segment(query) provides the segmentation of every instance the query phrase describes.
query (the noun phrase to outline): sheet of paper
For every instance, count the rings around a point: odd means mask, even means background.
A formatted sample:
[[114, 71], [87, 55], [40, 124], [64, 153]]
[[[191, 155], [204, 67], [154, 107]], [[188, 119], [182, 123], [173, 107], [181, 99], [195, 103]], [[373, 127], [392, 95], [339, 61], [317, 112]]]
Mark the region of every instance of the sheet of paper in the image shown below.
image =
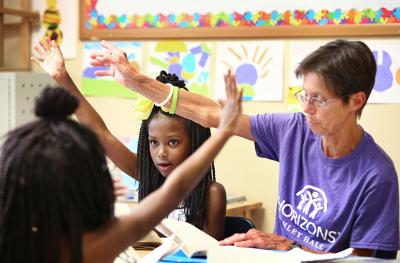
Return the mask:
[[126, 251], [121, 252], [119, 256], [112, 262], [115, 263], [120, 263], [133, 262], [137, 262], [139, 258], [139, 257], [135, 250], [131, 247], [130, 247], [125, 250]]
[[175, 236], [173, 235], [163, 240], [163, 241], [162, 245], [161, 245], [155, 249], [138, 262], [139, 263], [154, 263], [158, 262], [161, 258], [177, 250], [178, 248], [175, 243], [174, 240]]
[[354, 249], [350, 248], [337, 253], [327, 254], [315, 254], [308, 252], [305, 251], [299, 248], [295, 248], [287, 252], [287, 254], [294, 258], [298, 259], [299, 263], [301, 261], [305, 261], [310, 262], [315, 261], [326, 260], [343, 258], [349, 256], [350, 256]]
[[297, 259], [289, 256], [285, 252], [279, 251], [268, 250], [251, 248], [246, 248], [231, 246], [220, 246], [209, 250], [207, 254], [207, 263], [218, 263], [222, 262], [237, 263], [246, 263], [250, 262], [254, 263], [275, 262], [298, 263]]
[[292, 250], [288, 251], [267, 250], [261, 249], [249, 248], [245, 248], [230, 246], [226, 246], [224, 247], [219, 247], [212, 249], [208, 252], [208, 263], [226, 262], [235, 263], [245, 263], [250, 262], [254, 263], [263, 262], [280, 262], [291, 263], [310, 262], [324, 260], [337, 259], [347, 257], [354, 251], [350, 248], [338, 253], [330, 254], [315, 254], [296, 248]]

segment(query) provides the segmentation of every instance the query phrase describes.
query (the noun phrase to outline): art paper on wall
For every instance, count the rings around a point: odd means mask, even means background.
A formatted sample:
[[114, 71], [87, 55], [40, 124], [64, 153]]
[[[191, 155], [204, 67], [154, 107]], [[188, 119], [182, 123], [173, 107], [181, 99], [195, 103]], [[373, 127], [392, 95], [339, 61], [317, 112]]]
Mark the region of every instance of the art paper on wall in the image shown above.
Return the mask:
[[235, 75], [238, 86], [244, 90], [243, 97], [243, 101], [281, 101], [283, 97], [283, 49], [284, 41], [225, 41], [218, 43], [217, 51], [216, 80], [216, 96], [219, 98], [224, 98], [225, 90], [224, 76], [230, 69]]
[[76, 49], [78, 38], [78, 22], [77, 1], [45, 0], [47, 1], [39, 0], [32, 0], [32, 10], [38, 11], [41, 16], [41, 26], [33, 31], [32, 38], [32, 52], [35, 52], [33, 48], [38, 41], [44, 37], [49, 37], [59, 41], [64, 58], [69, 59], [76, 57]]
[[[95, 67], [90, 65], [90, 54], [95, 51], [104, 50], [101, 46], [100, 42], [84, 42], [83, 67], [83, 71], [81, 87], [82, 93], [87, 96], [103, 96], [112, 97], [135, 98], [137, 97], [136, 93], [125, 87], [123, 87], [111, 77], [98, 77], [95, 75], [95, 71], [105, 69], [105, 67]], [[140, 71], [142, 67], [141, 65], [143, 49], [143, 42], [111, 42], [113, 45], [126, 52], [128, 59], [133, 67]]]
[[149, 75], [155, 78], [159, 74], [161, 70], [176, 74], [180, 79], [185, 81], [186, 86], [190, 91], [207, 96], [210, 83], [210, 63], [212, 52], [209, 44], [202, 42], [167, 41], [149, 42], [149, 50], [148, 69]]
[[366, 44], [370, 47], [373, 52], [375, 59], [377, 63], [377, 73], [373, 90], [370, 96], [369, 102], [374, 103], [400, 103], [400, 41], [397, 39], [390, 40], [384, 40], [366, 41]]
[[287, 88], [286, 93], [285, 100], [284, 100], [288, 111], [291, 112], [302, 112], [303, 110], [303, 108], [299, 101], [296, 99], [295, 95], [296, 93], [301, 91], [303, 87], [299, 86], [291, 86]]
[[[384, 40], [372, 40], [364, 41], [370, 48], [374, 54], [377, 64], [377, 73], [373, 90], [368, 100], [368, 103], [400, 103], [400, 42], [396, 39], [386, 39]], [[324, 41], [292, 41], [290, 47], [290, 79], [289, 86], [302, 86], [302, 80], [296, 78], [294, 72], [298, 64], [310, 53], [315, 50], [320, 46], [328, 42], [328, 40]]]

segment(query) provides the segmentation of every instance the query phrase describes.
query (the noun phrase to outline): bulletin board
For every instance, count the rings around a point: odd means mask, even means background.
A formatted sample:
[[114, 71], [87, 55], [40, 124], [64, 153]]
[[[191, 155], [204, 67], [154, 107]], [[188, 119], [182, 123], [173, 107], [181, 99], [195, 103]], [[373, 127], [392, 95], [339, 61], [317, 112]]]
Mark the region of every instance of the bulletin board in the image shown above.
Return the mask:
[[400, 5], [398, 0], [368, 1], [360, 0], [349, 1], [345, 0], [330, 1], [312, 0], [275, 0], [271, 1], [251, 0], [200, 0], [196, 1], [166, 0], [80, 0], [80, 36], [81, 40], [110, 39], [118, 40], [131, 39], [184, 39], [207, 38], [219, 39], [224, 38], [290, 38], [348, 36], [400, 36]]

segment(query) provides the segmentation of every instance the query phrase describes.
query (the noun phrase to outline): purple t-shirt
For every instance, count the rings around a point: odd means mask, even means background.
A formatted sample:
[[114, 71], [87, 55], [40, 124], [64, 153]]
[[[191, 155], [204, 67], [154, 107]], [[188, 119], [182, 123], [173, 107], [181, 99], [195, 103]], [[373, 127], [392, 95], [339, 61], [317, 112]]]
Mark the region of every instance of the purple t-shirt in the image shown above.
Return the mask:
[[309, 127], [303, 114], [262, 114], [251, 117], [251, 128], [255, 141], [255, 148], [258, 156], [280, 162], [279, 194], [277, 208], [275, 226], [275, 233], [296, 241], [309, 248], [317, 250], [336, 252], [350, 247], [355, 248], [390, 250], [399, 250], [399, 197], [397, 175], [392, 161], [384, 151], [377, 145], [369, 134], [365, 132], [362, 139], [356, 149], [346, 157], [335, 159], [329, 158], [323, 153], [321, 137], [313, 133]]

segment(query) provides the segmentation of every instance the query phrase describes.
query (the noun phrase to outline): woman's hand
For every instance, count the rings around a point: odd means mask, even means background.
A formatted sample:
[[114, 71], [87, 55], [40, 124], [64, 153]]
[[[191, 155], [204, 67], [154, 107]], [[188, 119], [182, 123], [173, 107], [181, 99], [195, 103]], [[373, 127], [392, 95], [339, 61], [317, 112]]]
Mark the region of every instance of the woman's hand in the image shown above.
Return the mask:
[[233, 135], [236, 129], [238, 124], [239, 116], [242, 112], [242, 104], [241, 102], [242, 98], [243, 90], [238, 90], [235, 77], [230, 71], [224, 76], [225, 81], [226, 101], [220, 101], [221, 104], [224, 105], [220, 116], [220, 120], [218, 128], [219, 129], [227, 131], [231, 135]]
[[235, 234], [219, 242], [220, 245], [232, 245], [240, 247], [250, 247], [266, 249], [279, 250], [288, 250], [292, 243], [292, 241], [282, 236], [277, 235], [273, 234], [265, 233], [256, 229], [251, 229], [246, 233]]
[[110, 76], [112, 77], [123, 86], [127, 86], [126, 82], [128, 78], [137, 72], [129, 62], [126, 53], [114, 46], [108, 42], [103, 40], [101, 43], [105, 50], [101, 51], [93, 52], [90, 57], [91, 57], [91, 65], [96, 66], [109, 67], [108, 69], [95, 71], [96, 76]]
[[37, 54], [36, 56], [32, 56], [31, 59], [32, 61], [43, 68], [51, 77], [57, 81], [61, 78], [66, 76], [67, 74], [65, 67], [65, 62], [61, 51], [57, 43], [53, 40], [46, 38], [46, 40], [39, 41], [34, 47]]

